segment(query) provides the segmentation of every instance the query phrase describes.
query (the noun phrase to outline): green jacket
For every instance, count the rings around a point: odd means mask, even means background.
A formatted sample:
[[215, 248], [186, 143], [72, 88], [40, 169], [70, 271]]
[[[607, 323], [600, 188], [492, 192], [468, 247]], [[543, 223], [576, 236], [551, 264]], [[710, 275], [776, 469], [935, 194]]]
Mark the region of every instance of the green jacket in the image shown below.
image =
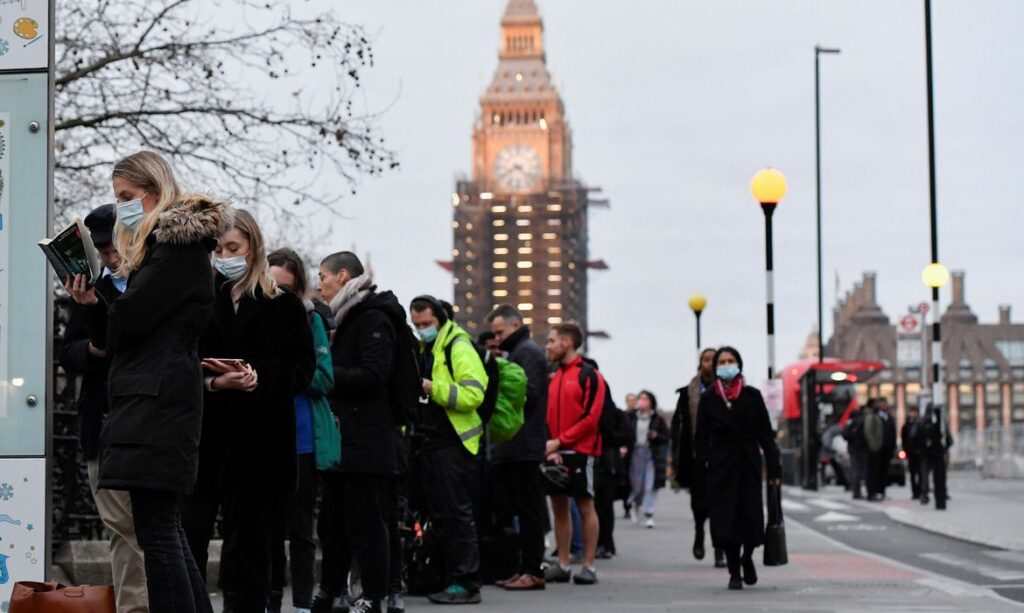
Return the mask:
[[[432, 386], [430, 401], [445, 409], [447, 416], [466, 448], [474, 455], [478, 454], [483, 427], [482, 421], [477, 413], [477, 409], [483, 402], [488, 381], [484, 367], [468, 333], [450, 320], [441, 327], [432, 349], [433, 365], [431, 376]], [[451, 355], [452, 367], [450, 372], [445, 360], [445, 348], [452, 343]], [[421, 352], [425, 350], [425, 345], [421, 344]]]
[[310, 404], [314, 437], [317, 470], [333, 470], [339, 468], [341, 450], [340, 435], [328, 399], [328, 395], [334, 387], [333, 368], [328, 335], [324, 324], [320, 316], [312, 313], [311, 324], [316, 355], [316, 369], [310, 385], [305, 392]]

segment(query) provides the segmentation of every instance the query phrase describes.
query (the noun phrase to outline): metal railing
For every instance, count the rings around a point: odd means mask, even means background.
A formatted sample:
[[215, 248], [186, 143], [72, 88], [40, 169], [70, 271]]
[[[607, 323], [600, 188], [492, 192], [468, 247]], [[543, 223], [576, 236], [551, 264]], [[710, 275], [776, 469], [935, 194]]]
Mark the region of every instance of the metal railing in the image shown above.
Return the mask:
[[981, 432], [973, 428], [961, 428], [950, 451], [950, 462], [955, 465], [962, 465], [973, 464], [979, 468], [984, 465], [985, 461], [997, 458], [1013, 456], [1024, 457], [1024, 422], [1011, 424], [1008, 428], [1001, 425], [989, 425]]

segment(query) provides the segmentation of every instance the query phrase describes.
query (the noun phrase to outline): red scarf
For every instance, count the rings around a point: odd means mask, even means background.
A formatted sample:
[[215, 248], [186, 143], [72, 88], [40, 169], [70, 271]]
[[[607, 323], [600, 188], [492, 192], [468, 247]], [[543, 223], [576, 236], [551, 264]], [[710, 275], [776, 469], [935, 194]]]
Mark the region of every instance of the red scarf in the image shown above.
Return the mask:
[[716, 380], [714, 385], [716, 393], [729, 405], [738, 398], [745, 384], [744, 379], [742, 375], [738, 375], [731, 381], [724, 381], [720, 378]]

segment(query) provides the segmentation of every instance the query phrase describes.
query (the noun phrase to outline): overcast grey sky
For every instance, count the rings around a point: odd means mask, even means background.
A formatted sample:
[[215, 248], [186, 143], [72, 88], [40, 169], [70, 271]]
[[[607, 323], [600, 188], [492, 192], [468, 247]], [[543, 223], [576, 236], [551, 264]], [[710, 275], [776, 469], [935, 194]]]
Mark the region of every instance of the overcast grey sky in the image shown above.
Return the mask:
[[[733, 343], [744, 355], [748, 377], [757, 386], [766, 374], [763, 216], [748, 192], [751, 174], [768, 164], [784, 171], [790, 190], [775, 215], [777, 331], [780, 366], [795, 359], [815, 321], [813, 45], [841, 47], [842, 55], [822, 58], [823, 182], [827, 333], [837, 273], [844, 293], [866, 270], [877, 271], [880, 303], [891, 318], [928, 296], [918, 277], [929, 256], [923, 1], [917, 0], [707, 0], [537, 0], [545, 22], [548, 63], [564, 99], [575, 137], [575, 172], [584, 182], [602, 187], [613, 208], [592, 213], [590, 251], [612, 267], [590, 276], [590, 322], [613, 339], [593, 342], [592, 351], [618, 394], [648, 386], [667, 404], [695, 369], [693, 317], [685, 303], [695, 290], [708, 296], [703, 332], [707, 344]], [[375, 43], [376, 66], [364, 75], [366, 109], [383, 110], [382, 133], [399, 152], [402, 170], [368, 182], [342, 205], [353, 220], [340, 225], [335, 246], [370, 251], [380, 286], [394, 289], [404, 301], [421, 291], [451, 297], [451, 278], [433, 263], [451, 254], [451, 194], [457, 174], [470, 172], [470, 133], [480, 94], [496, 66], [503, 0], [316, 0], [348, 21], [365, 24]], [[1014, 304], [1016, 320], [1024, 317], [1022, 164], [1024, 160], [1024, 37], [1024, 3], [1019, 0], [933, 0], [940, 257], [952, 270], [966, 270], [968, 300], [983, 321], [995, 320], [999, 303]]]

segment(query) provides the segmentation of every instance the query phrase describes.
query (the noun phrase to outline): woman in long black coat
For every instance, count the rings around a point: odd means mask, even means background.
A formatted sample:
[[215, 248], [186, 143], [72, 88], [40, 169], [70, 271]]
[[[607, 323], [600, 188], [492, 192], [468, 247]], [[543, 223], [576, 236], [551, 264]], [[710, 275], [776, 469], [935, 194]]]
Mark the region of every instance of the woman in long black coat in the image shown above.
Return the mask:
[[294, 397], [307, 389], [317, 367], [312, 332], [301, 298], [278, 287], [270, 275], [261, 232], [252, 215], [243, 210], [235, 210], [234, 227], [221, 238], [216, 248], [214, 316], [199, 342], [206, 375], [199, 472], [194, 494], [182, 500], [183, 521], [188, 540], [200, 568], [205, 572], [208, 546], [219, 508], [223, 517], [223, 543], [219, 585], [224, 592], [225, 608], [234, 611], [264, 611], [270, 587], [272, 532], [286, 495], [296, 490], [297, 466]]
[[699, 404], [696, 437], [697, 461], [706, 464], [711, 534], [714, 546], [725, 550], [730, 574], [729, 589], [741, 589], [744, 582], [752, 586], [757, 580], [752, 554], [754, 549], [764, 543], [765, 526], [762, 505], [762, 451], [769, 483], [778, 484], [781, 480], [780, 456], [763, 398], [758, 389], [745, 385], [742, 375], [742, 359], [738, 351], [730, 347], [722, 347], [715, 353], [716, 381], [702, 396]]
[[109, 381], [109, 413], [100, 435], [99, 488], [129, 491], [135, 528], [145, 559], [150, 612], [212, 611], [205, 585], [186, 544], [177, 507], [179, 496], [190, 493], [196, 480], [202, 406], [202, 376], [196, 343], [211, 314], [214, 290], [208, 255], [230, 224], [231, 213], [226, 204], [202, 195], [182, 195], [169, 165], [159, 154], [142, 151], [116, 163], [113, 174], [113, 187], [119, 203], [116, 241], [122, 260], [119, 273], [128, 275], [126, 291], [109, 303], [106, 349], [111, 358]]

